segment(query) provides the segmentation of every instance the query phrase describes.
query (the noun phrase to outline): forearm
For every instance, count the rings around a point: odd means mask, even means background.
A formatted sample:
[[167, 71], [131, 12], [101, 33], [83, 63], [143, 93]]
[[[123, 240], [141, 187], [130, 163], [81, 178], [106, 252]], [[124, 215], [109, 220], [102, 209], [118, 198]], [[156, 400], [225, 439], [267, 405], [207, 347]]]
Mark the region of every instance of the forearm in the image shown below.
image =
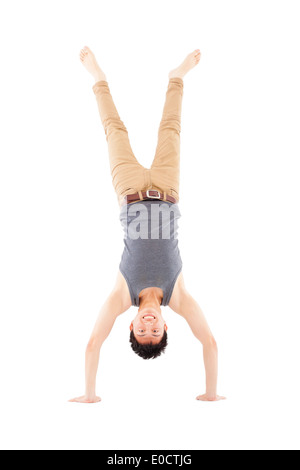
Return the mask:
[[96, 396], [96, 379], [98, 368], [101, 348], [104, 342], [109, 335], [113, 327], [115, 321], [119, 315], [128, 310], [131, 305], [131, 300], [125, 279], [121, 277], [121, 273], [119, 273], [115, 288], [111, 292], [101, 309], [86, 349], [85, 358], [85, 395], [83, 396], [72, 399], [71, 402], [88, 403], [96, 403], [102, 400], [101, 398]]
[[96, 345], [90, 345], [90, 343], [87, 347], [85, 357], [85, 391], [86, 397], [92, 398], [96, 396], [96, 378], [98, 369], [100, 353], [100, 346]]
[[202, 311], [199, 305], [190, 295], [185, 295], [184, 311], [187, 312], [186, 318], [194, 334], [203, 346], [203, 354], [206, 373], [206, 394], [211, 397], [215, 397], [217, 393], [218, 365], [218, 350], [216, 342]]
[[217, 396], [217, 391], [218, 369], [218, 351], [217, 346], [214, 341], [213, 343], [203, 345], [203, 351], [204, 361], [206, 373], [206, 392], [207, 396], [213, 398]]
[[118, 313], [120, 313], [123, 309], [121, 296], [114, 292], [111, 293], [102, 307], [88, 344], [86, 349], [85, 358], [85, 372], [86, 394], [87, 397], [94, 397], [96, 394], [96, 378], [99, 364], [100, 352], [102, 345], [110, 333]]

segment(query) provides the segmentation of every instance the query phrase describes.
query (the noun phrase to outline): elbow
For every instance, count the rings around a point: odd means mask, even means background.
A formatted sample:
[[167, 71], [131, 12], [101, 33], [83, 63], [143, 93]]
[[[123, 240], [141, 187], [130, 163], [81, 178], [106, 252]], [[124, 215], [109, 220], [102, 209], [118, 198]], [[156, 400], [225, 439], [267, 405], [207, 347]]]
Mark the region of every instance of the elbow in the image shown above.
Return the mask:
[[207, 349], [209, 349], [215, 351], [217, 354], [218, 350], [218, 346], [215, 338], [211, 335], [207, 337], [203, 343], [203, 347]]
[[96, 351], [100, 349], [101, 345], [99, 341], [96, 337], [91, 337], [86, 347], [86, 353], [91, 353]]

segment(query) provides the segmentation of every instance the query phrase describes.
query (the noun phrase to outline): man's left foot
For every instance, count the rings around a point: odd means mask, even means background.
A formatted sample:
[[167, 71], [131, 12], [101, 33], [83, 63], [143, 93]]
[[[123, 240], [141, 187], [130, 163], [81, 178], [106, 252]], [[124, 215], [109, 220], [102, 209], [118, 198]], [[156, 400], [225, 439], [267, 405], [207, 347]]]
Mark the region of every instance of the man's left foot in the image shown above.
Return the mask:
[[169, 73], [169, 79], [172, 78], [182, 78], [193, 68], [200, 62], [201, 54], [200, 50], [198, 49], [197, 49], [188, 55], [180, 66], [173, 70]]
[[89, 47], [85, 46], [80, 52], [80, 59], [82, 63], [88, 71], [94, 77], [95, 81], [95, 82], [102, 81], [107, 81], [106, 77], [104, 73], [98, 64], [94, 54], [93, 53]]

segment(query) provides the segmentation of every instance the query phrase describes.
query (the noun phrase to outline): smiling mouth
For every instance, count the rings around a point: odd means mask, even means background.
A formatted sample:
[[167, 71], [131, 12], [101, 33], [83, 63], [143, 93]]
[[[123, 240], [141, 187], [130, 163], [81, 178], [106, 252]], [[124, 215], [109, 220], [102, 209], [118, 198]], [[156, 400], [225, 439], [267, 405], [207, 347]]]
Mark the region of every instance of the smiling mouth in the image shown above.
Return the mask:
[[156, 317], [153, 315], [146, 315], [142, 318], [145, 319], [147, 319], [145, 320], [150, 319], [155, 320]]

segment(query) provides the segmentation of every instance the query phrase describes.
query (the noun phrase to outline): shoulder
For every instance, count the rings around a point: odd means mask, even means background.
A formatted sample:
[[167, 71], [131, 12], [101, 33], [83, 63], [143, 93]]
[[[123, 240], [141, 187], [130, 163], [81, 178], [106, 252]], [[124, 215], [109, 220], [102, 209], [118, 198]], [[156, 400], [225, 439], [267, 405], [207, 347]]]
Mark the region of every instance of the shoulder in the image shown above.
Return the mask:
[[170, 301], [168, 306], [174, 311], [177, 313], [181, 314], [181, 307], [182, 303], [188, 294], [187, 290], [186, 289], [184, 280], [182, 271], [176, 281]]
[[130, 292], [127, 283], [126, 279], [125, 279], [120, 270], [118, 270], [116, 281], [113, 290], [113, 294], [118, 296], [119, 298], [122, 302], [124, 310], [125, 310], [129, 309], [132, 304], [131, 299]]

